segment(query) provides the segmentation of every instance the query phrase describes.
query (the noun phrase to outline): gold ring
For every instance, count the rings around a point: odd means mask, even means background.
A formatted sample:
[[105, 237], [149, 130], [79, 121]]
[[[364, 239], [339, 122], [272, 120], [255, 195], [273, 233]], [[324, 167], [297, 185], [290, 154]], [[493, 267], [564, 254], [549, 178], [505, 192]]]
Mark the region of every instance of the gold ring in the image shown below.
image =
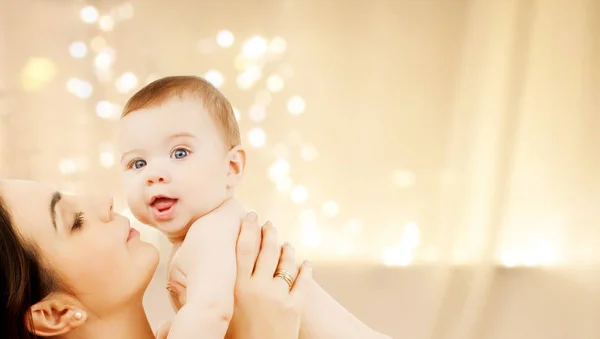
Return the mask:
[[288, 285], [290, 289], [292, 288], [294, 281], [294, 279], [292, 275], [288, 272], [284, 270], [280, 269], [275, 272], [274, 277], [278, 277], [283, 279]]

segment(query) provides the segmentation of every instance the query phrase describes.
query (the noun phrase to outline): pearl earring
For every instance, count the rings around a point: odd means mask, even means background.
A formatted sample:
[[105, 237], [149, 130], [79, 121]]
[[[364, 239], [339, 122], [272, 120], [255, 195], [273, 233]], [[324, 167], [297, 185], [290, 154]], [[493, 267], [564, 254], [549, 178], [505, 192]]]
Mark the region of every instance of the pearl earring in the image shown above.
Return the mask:
[[81, 320], [83, 318], [83, 314], [82, 313], [78, 311], [79, 312], [74, 313], [76, 314], [74, 315], [76, 320]]

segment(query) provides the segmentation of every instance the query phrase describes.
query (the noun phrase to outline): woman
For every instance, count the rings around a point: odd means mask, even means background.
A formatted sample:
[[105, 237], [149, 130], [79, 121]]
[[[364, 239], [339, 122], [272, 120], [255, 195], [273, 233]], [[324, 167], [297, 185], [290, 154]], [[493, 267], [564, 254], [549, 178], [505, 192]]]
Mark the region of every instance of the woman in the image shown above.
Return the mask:
[[[158, 264], [158, 252], [152, 245], [142, 242], [124, 217], [112, 211], [112, 200], [65, 196], [39, 183], [15, 180], [0, 180], [0, 329], [3, 338], [18, 339], [35, 337], [136, 339], [155, 338], [142, 307], [142, 297]], [[276, 259], [280, 252], [271, 250], [279, 245], [272, 229], [266, 227], [260, 244], [260, 228], [252, 218], [247, 218], [243, 223], [238, 241], [238, 280], [236, 288], [236, 306], [230, 329], [234, 338], [297, 338], [300, 324], [300, 310], [304, 297], [305, 286], [310, 279], [310, 269], [301, 272], [295, 282], [293, 293], [280, 288], [281, 284], [273, 275], [277, 265], [295, 260], [291, 251]], [[253, 271], [255, 260], [263, 260], [273, 264], [263, 270]]]

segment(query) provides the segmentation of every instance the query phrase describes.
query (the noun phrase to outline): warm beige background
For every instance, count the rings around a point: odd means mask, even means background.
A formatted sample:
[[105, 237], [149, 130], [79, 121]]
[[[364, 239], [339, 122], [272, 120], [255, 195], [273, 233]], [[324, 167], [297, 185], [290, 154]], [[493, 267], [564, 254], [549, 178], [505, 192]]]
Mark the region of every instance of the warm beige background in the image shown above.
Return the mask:
[[[600, 263], [600, 155], [598, 151], [600, 118], [600, 3], [592, 0], [379, 0], [374, 0], [132, 1], [133, 16], [118, 20], [123, 1], [91, 1], [102, 14], [114, 13], [118, 23], [108, 33], [80, 19], [82, 1], [0, 0], [0, 174], [50, 182], [68, 191], [114, 194], [121, 209], [119, 169], [101, 167], [99, 145], [114, 143], [115, 123], [95, 115], [96, 102], [106, 99], [121, 106], [130, 94], [117, 92], [113, 81], [124, 72], [134, 72], [142, 86], [148, 78], [174, 74], [203, 74], [214, 68], [226, 78], [222, 90], [241, 111], [240, 125], [245, 136], [253, 127], [261, 127], [268, 137], [264, 147], [251, 148], [249, 171], [239, 195], [248, 205], [278, 223], [283, 235], [317, 263], [317, 278], [329, 291], [369, 324], [398, 338], [494, 339], [499, 338], [599, 338], [600, 287], [597, 267]], [[262, 67], [264, 77], [249, 91], [237, 88], [235, 61], [245, 40], [255, 35], [284, 38], [288, 44], [285, 53]], [[76, 39], [88, 44], [99, 35], [117, 52], [110, 80], [103, 83], [95, 74], [92, 50], [83, 60], [70, 58], [68, 47]], [[268, 179], [269, 167], [282, 155], [281, 148], [286, 147], [291, 180], [309, 190], [308, 201], [298, 204]], [[268, 75], [293, 69], [281, 92], [273, 93], [265, 121], [253, 122], [248, 112]], [[162, 286], [162, 265], [146, 299], [151, 320], [158, 321], [171, 313]], [[89, 81], [95, 90], [88, 99], [80, 99], [67, 92], [66, 83], [73, 76]], [[322, 242], [312, 248], [305, 217], [307, 209], [315, 214]], [[296, 117], [286, 112], [286, 102], [293, 94], [303, 96], [307, 111]], [[224, 28], [236, 35], [235, 44], [226, 50], [216, 45], [215, 36]], [[329, 218], [320, 210], [329, 199], [339, 204], [339, 214]], [[46, 63], [26, 76], [33, 58], [43, 58], [56, 68], [53, 75]], [[313, 162], [302, 159], [302, 148], [309, 144], [315, 147], [319, 155]], [[143, 235], [166, 252], [168, 245], [146, 228]], [[74, 173], [61, 174], [60, 163], [77, 162]]]

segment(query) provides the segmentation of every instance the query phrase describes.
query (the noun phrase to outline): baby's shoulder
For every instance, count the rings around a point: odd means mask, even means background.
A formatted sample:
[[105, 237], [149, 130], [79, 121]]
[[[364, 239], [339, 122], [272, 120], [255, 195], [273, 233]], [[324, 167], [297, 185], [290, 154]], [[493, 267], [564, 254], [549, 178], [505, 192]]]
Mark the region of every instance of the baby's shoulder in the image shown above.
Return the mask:
[[172, 252], [172, 259], [171, 261], [172, 265], [185, 265], [184, 263], [189, 261], [193, 259], [196, 255], [196, 249], [200, 244], [200, 239], [196, 236], [194, 236], [193, 231], [194, 227], [191, 227], [188, 233], [183, 241], [179, 243], [173, 245]]

